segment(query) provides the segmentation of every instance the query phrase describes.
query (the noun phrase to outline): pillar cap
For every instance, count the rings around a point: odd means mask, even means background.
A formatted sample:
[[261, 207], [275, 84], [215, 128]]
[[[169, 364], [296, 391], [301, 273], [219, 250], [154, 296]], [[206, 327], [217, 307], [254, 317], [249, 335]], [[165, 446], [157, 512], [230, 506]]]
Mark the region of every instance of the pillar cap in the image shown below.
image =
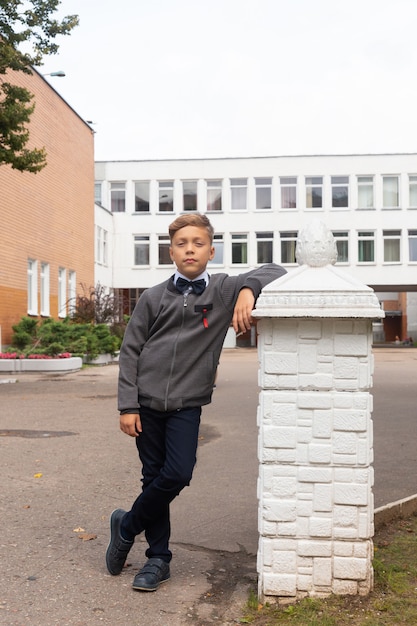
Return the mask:
[[338, 318], [356, 318], [379, 319], [385, 316], [377, 297], [372, 289], [356, 279], [344, 270], [334, 267], [337, 257], [336, 245], [332, 234], [320, 220], [314, 220], [300, 231], [297, 241], [297, 260], [301, 265], [264, 287], [257, 301], [256, 310], [252, 313], [255, 318], [269, 317]]

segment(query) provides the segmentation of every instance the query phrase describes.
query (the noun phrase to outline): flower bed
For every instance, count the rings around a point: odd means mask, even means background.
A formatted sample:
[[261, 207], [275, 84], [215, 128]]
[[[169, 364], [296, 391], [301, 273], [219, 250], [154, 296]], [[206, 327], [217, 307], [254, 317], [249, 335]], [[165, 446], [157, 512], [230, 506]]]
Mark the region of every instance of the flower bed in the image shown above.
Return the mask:
[[79, 357], [72, 357], [70, 353], [63, 353], [53, 357], [47, 355], [35, 354], [28, 355], [27, 359], [23, 355], [19, 355], [15, 352], [11, 353], [0, 353], [0, 373], [13, 373], [36, 372], [53, 372], [66, 373], [80, 370], [82, 366], [82, 359]]

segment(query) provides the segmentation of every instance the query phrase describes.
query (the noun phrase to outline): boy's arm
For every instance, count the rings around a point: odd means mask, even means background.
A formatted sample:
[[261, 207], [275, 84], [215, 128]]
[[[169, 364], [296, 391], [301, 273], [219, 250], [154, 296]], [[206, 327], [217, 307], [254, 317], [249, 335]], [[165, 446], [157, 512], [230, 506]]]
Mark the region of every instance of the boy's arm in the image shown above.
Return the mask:
[[133, 437], [137, 437], [142, 431], [140, 415], [136, 413], [125, 413], [120, 415], [120, 429], [126, 434]]
[[242, 288], [239, 294], [234, 308], [234, 312], [232, 321], [233, 327], [236, 333], [241, 332], [245, 332], [251, 328], [252, 313], [255, 303], [255, 296], [250, 288]]

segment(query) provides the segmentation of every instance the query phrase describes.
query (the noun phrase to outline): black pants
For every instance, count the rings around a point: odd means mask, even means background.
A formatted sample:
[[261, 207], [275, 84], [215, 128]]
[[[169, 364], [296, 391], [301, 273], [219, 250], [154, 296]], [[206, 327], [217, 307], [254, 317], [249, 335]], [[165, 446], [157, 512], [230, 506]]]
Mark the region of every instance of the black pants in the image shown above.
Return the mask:
[[133, 537], [144, 531], [149, 547], [146, 552], [147, 558], [156, 557], [169, 562], [173, 556], [169, 549], [170, 525], [169, 505], [182, 489], [190, 483], [195, 463], [201, 412], [201, 407], [181, 409], [170, 412], [158, 412], [142, 406], [140, 411], [142, 433], [135, 439], [142, 465], [142, 491], [123, 520], [122, 531]]

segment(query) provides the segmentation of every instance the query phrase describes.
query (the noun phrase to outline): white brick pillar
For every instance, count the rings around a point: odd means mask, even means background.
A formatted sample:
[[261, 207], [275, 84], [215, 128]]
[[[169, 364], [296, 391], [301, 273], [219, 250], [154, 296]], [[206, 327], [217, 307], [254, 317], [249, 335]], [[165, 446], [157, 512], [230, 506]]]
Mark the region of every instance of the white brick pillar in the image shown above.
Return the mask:
[[300, 266], [263, 289], [253, 316], [259, 319], [260, 402], [258, 413], [260, 468], [258, 482], [259, 514], [259, 544], [258, 557], [259, 595], [262, 600], [281, 597], [292, 598], [338, 594], [367, 594], [372, 588], [373, 525], [372, 398], [369, 391], [372, 385], [373, 364], [372, 349], [372, 320], [384, 316], [373, 290], [352, 278], [347, 272], [335, 267], [336, 249], [332, 235], [321, 222], [312, 222], [300, 234], [297, 243], [297, 259]]

